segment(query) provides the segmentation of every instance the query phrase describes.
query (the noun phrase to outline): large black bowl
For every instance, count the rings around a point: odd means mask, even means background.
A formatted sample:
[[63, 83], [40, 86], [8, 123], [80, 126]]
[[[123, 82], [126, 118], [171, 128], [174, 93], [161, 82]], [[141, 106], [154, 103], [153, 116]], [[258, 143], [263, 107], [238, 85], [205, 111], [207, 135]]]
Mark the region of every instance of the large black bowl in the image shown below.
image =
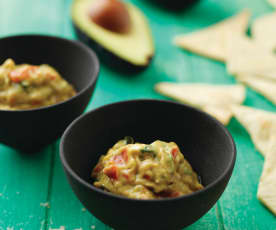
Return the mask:
[[[152, 100], [134, 100], [107, 105], [83, 115], [72, 123], [63, 134], [60, 146], [60, 157], [69, 181], [76, 195], [86, 208], [96, 217], [106, 224], [116, 229], [121, 230], [151, 229], [168, 230], [180, 229], [196, 221], [214, 205], [224, 190], [232, 173], [236, 156], [236, 149], [232, 137], [223, 125], [208, 115], [186, 105], [164, 101]], [[93, 186], [90, 177], [91, 172], [101, 154], [105, 154], [110, 147], [117, 141], [127, 135], [132, 137], [139, 142], [149, 143], [157, 139], [165, 141], [175, 141], [195, 170], [200, 176], [205, 187], [204, 189], [189, 195], [176, 198], [169, 198], [157, 200], [140, 200], [130, 199], [112, 194], [101, 190]]]
[[25, 152], [31, 152], [38, 151], [58, 138], [69, 124], [84, 111], [90, 99], [95, 86], [99, 70], [99, 63], [97, 58], [93, 51], [79, 42], [69, 40], [55, 37], [38, 35], [24, 35], [22, 36], [13, 36], [0, 39], [0, 63], [2, 63], [8, 58], [14, 59], [17, 64], [25, 63], [37, 65], [42, 64], [49, 64], [58, 70], [63, 77], [75, 87], [77, 91], [77, 95], [64, 102], [49, 106], [36, 109], [12, 111], [0, 110], [0, 142]]

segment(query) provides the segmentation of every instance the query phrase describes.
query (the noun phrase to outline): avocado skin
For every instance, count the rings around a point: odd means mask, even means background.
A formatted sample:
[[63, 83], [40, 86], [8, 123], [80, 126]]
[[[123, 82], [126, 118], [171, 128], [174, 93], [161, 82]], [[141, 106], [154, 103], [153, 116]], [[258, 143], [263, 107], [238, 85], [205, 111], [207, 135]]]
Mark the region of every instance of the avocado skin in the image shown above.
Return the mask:
[[150, 63], [153, 58], [153, 56], [149, 56], [147, 65], [143, 66], [135, 65], [121, 58], [102, 46], [91, 38], [78, 28], [78, 26], [73, 22], [72, 21], [73, 27], [79, 40], [83, 42], [89, 46], [90, 48], [96, 52], [101, 62], [108, 66], [109, 67], [114, 71], [127, 74], [138, 73], [144, 70], [148, 67]]

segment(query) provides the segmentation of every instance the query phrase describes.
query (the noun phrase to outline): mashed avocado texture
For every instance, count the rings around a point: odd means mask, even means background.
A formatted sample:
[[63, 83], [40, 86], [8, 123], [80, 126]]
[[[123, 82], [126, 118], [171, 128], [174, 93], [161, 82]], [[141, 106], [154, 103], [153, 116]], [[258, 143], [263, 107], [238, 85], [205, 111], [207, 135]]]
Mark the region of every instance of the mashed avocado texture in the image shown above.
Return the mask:
[[135, 143], [132, 138], [126, 137], [125, 139], [119, 141], [110, 149], [108, 151], [106, 155], [101, 156], [99, 161], [92, 172], [92, 176], [95, 180], [94, 185], [98, 187], [113, 193], [131, 198], [140, 199], [155, 199], [169, 197], [176, 197], [194, 192], [203, 188], [198, 179], [197, 175], [193, 170], [191, 166], [180, 151], [177, 145], [173, 142], [168, 143], [158, 140], [148, 145], [147, 144]]
[[16, 65], [12, 59], [7, 59], [0, 67], [0, 109], [11, 110], [31, 109], [55, 104], [68, 99], [76, 94], [74, 88], [60, 76], [58, 72], [51, 66], [45, 64], [38, 66], [26, 64]]

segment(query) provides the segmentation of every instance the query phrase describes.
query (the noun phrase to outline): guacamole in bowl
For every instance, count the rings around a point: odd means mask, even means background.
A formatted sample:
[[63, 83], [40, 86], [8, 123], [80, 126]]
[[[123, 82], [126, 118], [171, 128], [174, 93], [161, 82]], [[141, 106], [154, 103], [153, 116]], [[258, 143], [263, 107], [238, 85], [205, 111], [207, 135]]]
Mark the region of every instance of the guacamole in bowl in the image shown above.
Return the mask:
[[[183, 104], [166, 101], [147, 99], [140, 99], [114, 103], [92, 110], [76, 119], [67, 129], [63, 135], [60, 144], [60, 157], [69, 182], [76, 195], [85, 207], [89, 211], [98, 219], [114, 229], [127, 230], [156, 230], [181, 229], [193, 223], [210, 210], [222, 194], [231, 176], [236, 156], [236, 147], [228, 131], [223, 125], [207, 114], [191, 107]], [[196, 181], [196, 176], [187, 175], [193, 173], [187, 163], [182, 162], [181, 152], [200, 177], [204, 188], [198, 190], [185, 195], [170, 198], [174, 191], [183, 192], [187, 189], [201, 188]], [[136, 191], [130, 193], [144, 198], [131, 198], [121, 194], [131, 191]], [[134, 143], [130, 137], [116, 143], [126, 135], [128, 135], [141, 143]], [[177, 161], [173, 163], [176, 170], [170, 175], [174, 155]], [[130, 182], [123, 176], [126, 172], [130, 177]], [[93, 172], [95, 180], [91, 178], [91, 170], [96, 166]], [[183, 173], [182, 179], [178, 180], [179, 172]], [[144, 194], [148, 194], [159, 198], [149, 198]], [[120, 193], [114, 193], [108, 190], [120, 191]], [[172, 150], [177, 148], [175, 142], [181, 151]], [[169, 183], [178, 181], [175, 186]], [[189, 183], [193, 177], [195, 183]], [[162, 175], [168, 178], [162, 180]], [[139, 187], [145, 192], [139, 192]], [[159, 158], [161, 167], [158, 166]]]
[[186, 195], [203, 188], [199, 181], [197, 174], [193, 170], [191, 166], [180, 151], [178, 146], [173, 142], [169, 143], [157, 140], [150, 144], [134, 143], [133, 139], [129, 137], [126, 138], [117, 142], [113, 147], [109, 149], [106, 155], [102, 155], [98, 163], [93, 170], [92, 175], [96, 180], [93, 184], [97, 187], [102, 188], [115, 194], [137, 199], [154, 199], [170, 197], [177, 197], [182, 195]]
[[7, 59], [0, 67], [0, 109], [10, 110], [31, 109], [55, 104], [66, 100], [76, 95], [76, 92], [72, 85], [62, 78], [60, 74], [52, 67], [46, 64], [38, 65], [34, 65], [26, 64], [16, 65], [13, 59]]

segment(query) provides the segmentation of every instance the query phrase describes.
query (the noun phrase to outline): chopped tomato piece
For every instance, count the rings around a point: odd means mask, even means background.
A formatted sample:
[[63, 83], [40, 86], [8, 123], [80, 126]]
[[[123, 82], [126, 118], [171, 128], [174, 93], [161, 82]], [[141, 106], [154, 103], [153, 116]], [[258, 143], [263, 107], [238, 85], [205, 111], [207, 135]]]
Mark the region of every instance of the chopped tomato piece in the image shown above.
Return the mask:
[[38, 68], [38, 66], [34, 66], [32, 65], [28, 67], [29, 74], [31, 72], [35, 72]]
[[116, 166], [111, 166], [111, 167], [104, 169], [104, 173], [110, 178], [116, 180], [118, 179], [118, 171]]
[[124, 179], [129, 180], [130, 179], [128, 174], [124, 173], [125, 174], [121, 174], [126, 178]]
[[171, 193], [170, 196], [171, 197], [176, 197], [180, 196], [180, 193], [177, 191], [175, 191]]
[[179, 148], [173, 148], [171, 152], [172, 155], [174, 159], [175, 159], [177, 155], [179, 150], [177, 149]]
[[55, 80], [56, 78], [56, 76], [52, 74], [47, 74], [47, 78], [49, 78], [51, 80]]
[[100, 172], [101, 171], [103, 167], [102, 164], [97, 164], [94, 169], [93, 172], [96, 173]]
[[144, 177], [142, 178], [149, 180], [152, 178], [148, 175], [146, 174], [142, 176]]
[[124, 164], [124, 161], [122, 155], [120, 154], [121, 155], [117, 155], [113, 157], [113, 161], [117, 164]]
[[30, 77], [30, 73], [34, 72], [38, 67], [36, 66], [27, 66], [29, 67], [14, 70], [9, 73], [9, 77], [13, 82], [18, 83], [29, 78]]
[[121, 154], [114, 156], [113, 161], [117, 164], [123, 164], [127, 163], [128, 160], [127, 149], [123, 149], [121, 153]]
[[122, 153], [121, 153], [123, 158], [126, 163], [128, 162], [128, 158], [127, 149], [123, 149]]
[[29, 76], [27, 71], [26, 70], [22, 71], [14, 70], [15, 71], [11, 71], [9, 74], [10, 79], [14, 82], [17, 83], [28, 78]]

